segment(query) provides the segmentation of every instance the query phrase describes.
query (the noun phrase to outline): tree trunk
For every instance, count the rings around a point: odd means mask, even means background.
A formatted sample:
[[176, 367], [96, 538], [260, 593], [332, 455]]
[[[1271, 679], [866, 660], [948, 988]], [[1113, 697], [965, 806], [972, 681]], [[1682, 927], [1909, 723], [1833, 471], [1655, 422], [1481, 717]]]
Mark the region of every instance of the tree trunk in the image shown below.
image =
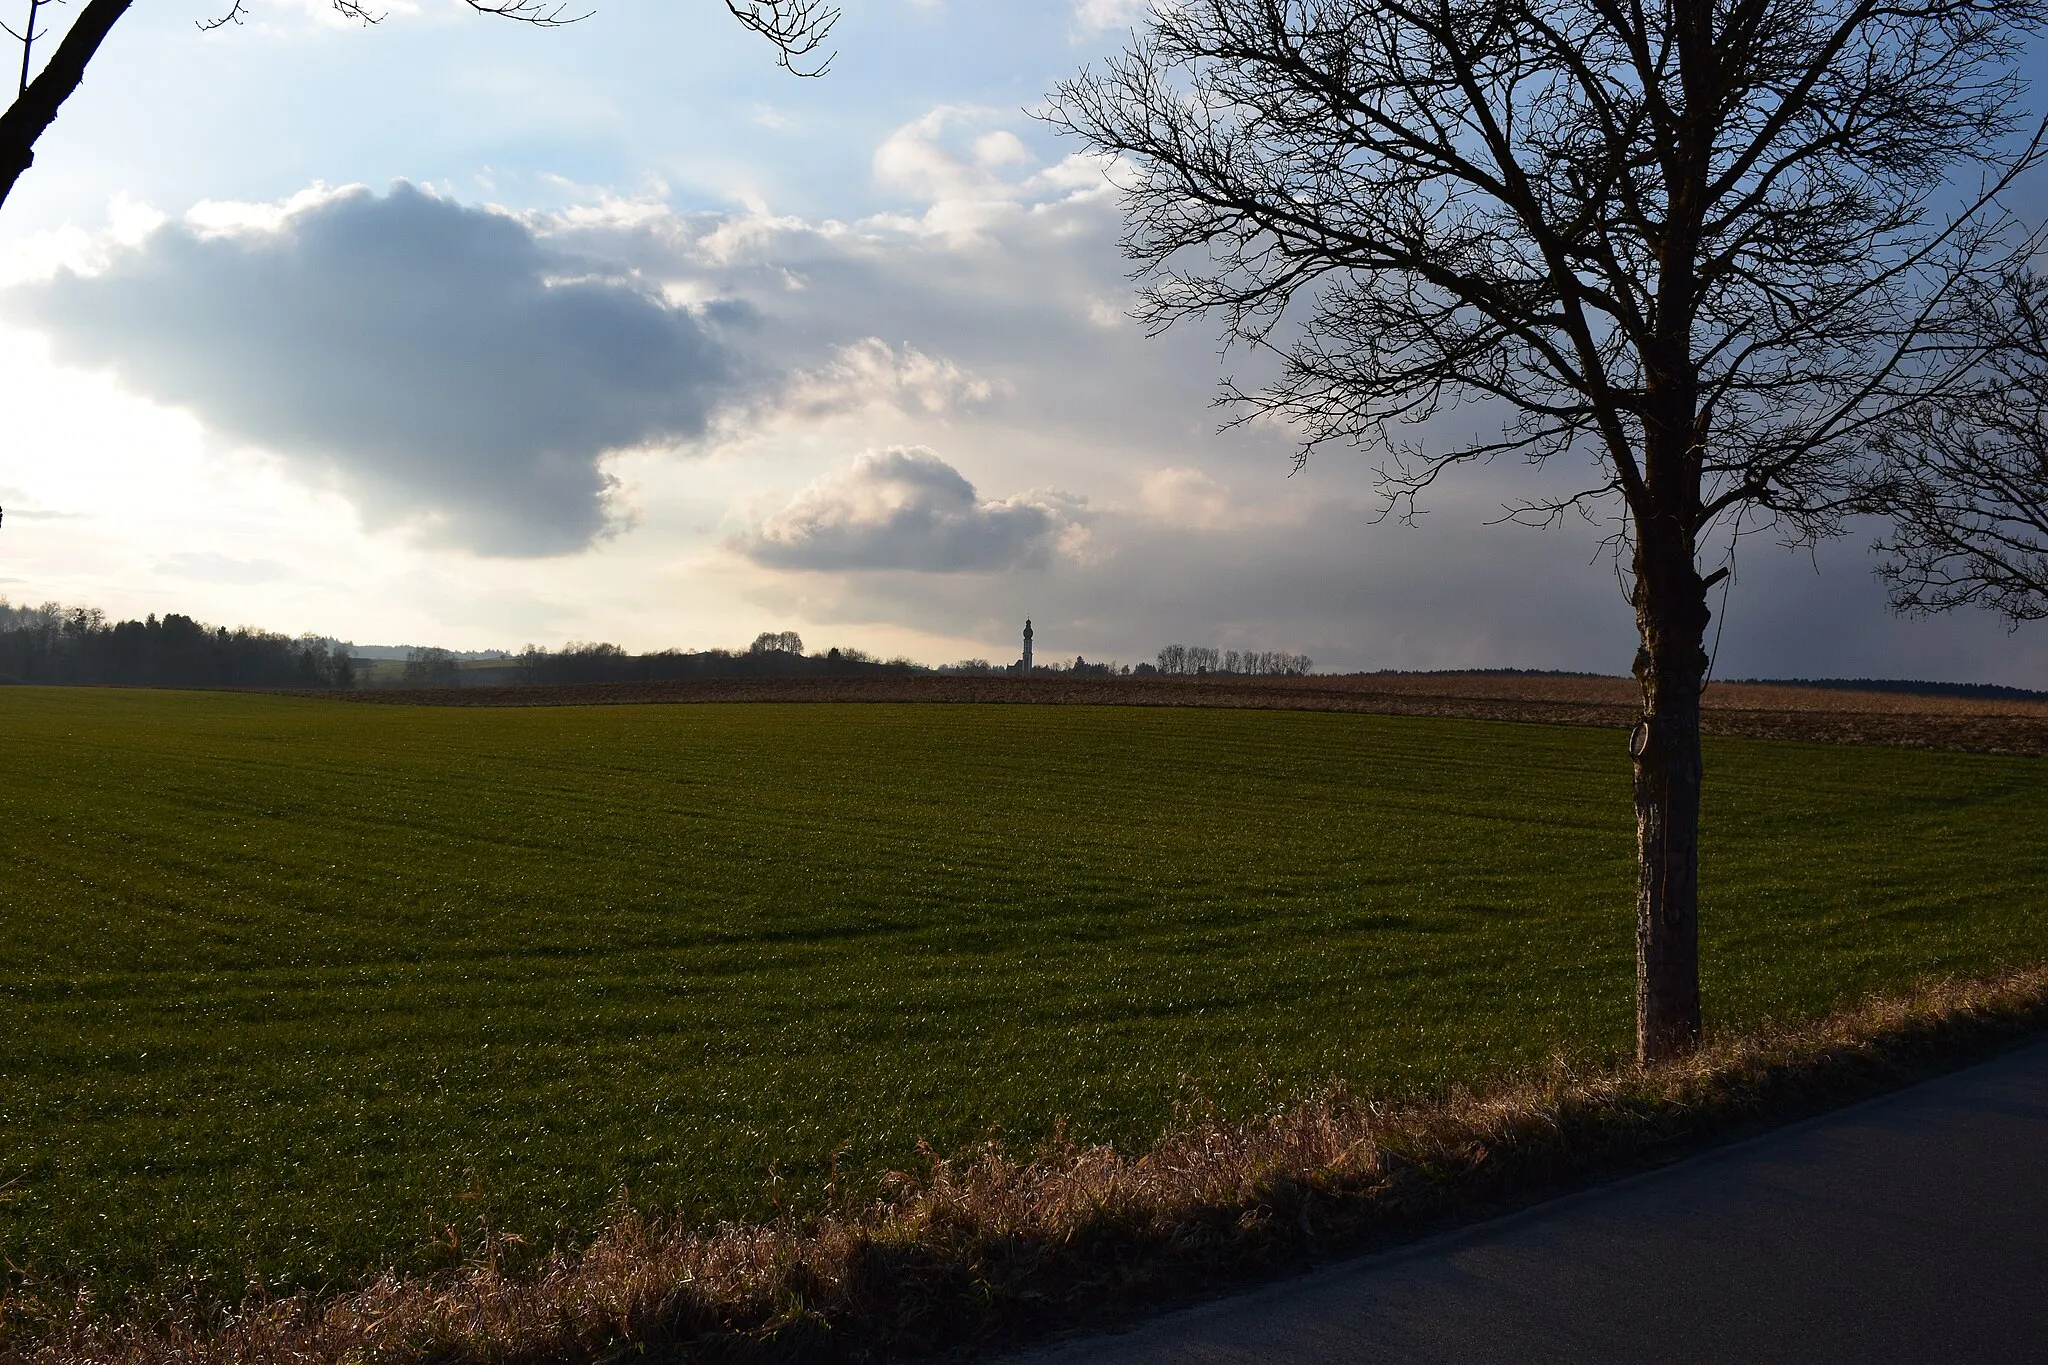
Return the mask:
[[1702, 770], [1699, 715], [1707, 658], [1702, 648], [1708, 616], [1704, 585], [1695, 567], [1692, 537], [1670, 517], [1638, 522], [1635, 596], [1641, 644], [1635, 670], [1644, 692], [1644, 713], [1631, 735], [1639, 851], [1637, 1001], [1638, 1058], [1646, 1064], [1681, 1056], [1696, 1047], [1701, 1033], [1697, 920], [1699, 819]]

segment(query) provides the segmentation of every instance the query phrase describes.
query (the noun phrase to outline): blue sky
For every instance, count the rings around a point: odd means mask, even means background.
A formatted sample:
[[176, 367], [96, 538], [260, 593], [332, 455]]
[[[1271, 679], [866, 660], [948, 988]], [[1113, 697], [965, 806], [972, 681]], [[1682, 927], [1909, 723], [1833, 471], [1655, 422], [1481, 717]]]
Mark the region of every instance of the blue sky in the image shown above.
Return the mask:
[[[678, 208], [718, 208], [755, 198], [804, 217], [859, 217], [910, 202], [874, 181], [869, 159], [891, 132], [938, 107], [983, 108], [1011, 116], [1039, 102], [1053, 82], [1117, 43], [1132, 10], [1106, 2], [1069, 8], [1063, 0], [866, 0], [848, 6], [833, 36], [839, 55], [828, 80], [795, 80], [775, 68], [768, 48], [729, 19], [718, 0], [592, 0], [582, 22], [549, 31], [485, 18], [450, 0], [411, 0], [369, 30], [330, 14], [318, 0], [254, 0], [247, 23], [203, 35], [192, 26], [207, 5], [183, 1], [137, 8], [123, 21], [39, 154], [40, 168], [8, 206], [8, 235], [101, 216], [110, 192], [180, 208], [194, 197], [278, 201], [313, 183], [383, 185], [400, 178], [519, 208], [565, 208], [598, 193], [654, 193]], [[1010, 117], [1008, 127], [1049, 153], [1051, 142], [1028, 120]]]
[[[1116, 0], [848, 0], [827, 79], [794, 80], [712, 0], [597, 0], [586, 21], [550, 32], [483, 18], [452, 0], [410, 0], [367, 31], [306, 0], [253, 0], [247, 23], [200, 34], [206, 5], [166, 0], [127, 17], [0, 216], [0, 393], [12, 430], [0, 453], [0, 594], [388, 642], [484, 647], [606, 639], [637, 649], [740, 644], [767, 628], [927, 660], [1012, 657], [1021, 618], [1035, 617], [1040, 656], [1142, 659], [1172, 641], [1306, 652], [1329, 667], [1525, 666], [1624, 671], [1633, 650], [1631, 621], [1595, 527], [1546, 532], [1489, 524], [1536, 477], [1519, 469], [1478, 470], [1447, 485], [1419, 527], [1374, 521], [1368, 456], [1331, 451], [1291, 477], [1285, 431], [1216, 434], [1208, 399], [1225, 367], [1199, 330], [1147, 340], [1127, 321], [1114, 201], [1094, 168], [1029, 117], [1054, 82], [1115, 48], [1137, 9]], [[1755, 539], [1744, 548], [1717, 667], [1723, 675], [1912, 675], [2048, 686], [2048, 638], [1979, 616], [1898, 622], [1870, 575], [1863, 535], [1800, 556]]]

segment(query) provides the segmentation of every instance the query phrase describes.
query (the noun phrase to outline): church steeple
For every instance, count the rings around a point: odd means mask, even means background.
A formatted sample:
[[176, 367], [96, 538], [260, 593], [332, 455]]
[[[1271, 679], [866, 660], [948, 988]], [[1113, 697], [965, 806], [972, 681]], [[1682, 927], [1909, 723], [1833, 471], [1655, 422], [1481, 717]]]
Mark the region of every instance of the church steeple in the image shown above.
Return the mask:
[[1033, 665], [1033, 639], [1034, 633], [1031, 621], [1027, 618], [1023, 628], [1022, 641], [1022, 670], [1028, 673]]

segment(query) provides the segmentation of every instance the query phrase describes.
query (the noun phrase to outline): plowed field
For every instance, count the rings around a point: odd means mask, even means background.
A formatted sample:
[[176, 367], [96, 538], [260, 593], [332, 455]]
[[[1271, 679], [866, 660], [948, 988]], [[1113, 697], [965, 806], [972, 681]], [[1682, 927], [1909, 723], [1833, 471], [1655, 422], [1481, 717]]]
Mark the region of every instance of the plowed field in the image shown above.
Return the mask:
[[[1473, 673], [1325, 675], [1296, 678], [1185, 679], [934, 675], [845, 678], [724, 679], [677, 682], [416, 690], [367, 690], [341, 695], [364, 702], [473, 706], [544, 706], [649, 703], [764, 702], [903, 702], [1157, 706], [1322, 711], [1445, 717], [1628, 728], [1640, 713], [1639, 691], [1632, 679], [1591, 675]], [[2048, 701], [1986, 699], [1719, 682], [1709, 686], [1703, 728], [1712, 735], [1885, 745], [1997, 754], [2048, 755]]]

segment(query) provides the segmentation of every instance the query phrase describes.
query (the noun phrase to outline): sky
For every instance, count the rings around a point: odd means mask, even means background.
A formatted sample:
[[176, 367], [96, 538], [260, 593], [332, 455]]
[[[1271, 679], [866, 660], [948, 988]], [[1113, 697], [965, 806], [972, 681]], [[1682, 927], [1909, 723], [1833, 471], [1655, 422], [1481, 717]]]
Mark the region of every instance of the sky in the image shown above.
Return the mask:
[[[395, 0], [375, 28], [345, 22], [317, 0], [249, 0], [245, 22], [201, 32], [202, 0], [161, 0], [124, 18], [0, 214], [0, 595], [355, 640], [479, 649], [604, 640], [637, 650], [741, 646], [768, 629], [927, 663], [1015, 658], [1022, 619], [1034, 619], [1038, 658], [1141, 661], [1172, 642], [1306, 653], [1323, 669], [1517, 667], [1624, 673], [1634, 652], [1633, 621], [1599, 522], [1543, 530], [1500, 523], [1505, 503], [1576, 486], [1573, 469], [1469, 468], [1440, 484], [1413, 525], [1379, 515], [1372, 451], [1321, 450], [1297, 472], [1288, 431], [1267, 424], [1218, 434], [1217, 383], [1244, 364], [1196, 325], [1149, 337], [1132, 321], [1115, 198], [1101, 170], [1034, 117], [1053, 84], [1121, 47], [1141, 11], [1127, 0], [847, 0], [827, 77], [796, 80], [714, 0], [591, 0], [589, 18], [551, 31], [485, 18], [455, 0]], [[2013, 631], [1983, 612], [1905, 621], [1888, 613], [1862, 527], [1809, 553], [1746, 540], [1717, 622], [1717, 676], [1893, 676], [2048, 687], [2048, 624]]]

